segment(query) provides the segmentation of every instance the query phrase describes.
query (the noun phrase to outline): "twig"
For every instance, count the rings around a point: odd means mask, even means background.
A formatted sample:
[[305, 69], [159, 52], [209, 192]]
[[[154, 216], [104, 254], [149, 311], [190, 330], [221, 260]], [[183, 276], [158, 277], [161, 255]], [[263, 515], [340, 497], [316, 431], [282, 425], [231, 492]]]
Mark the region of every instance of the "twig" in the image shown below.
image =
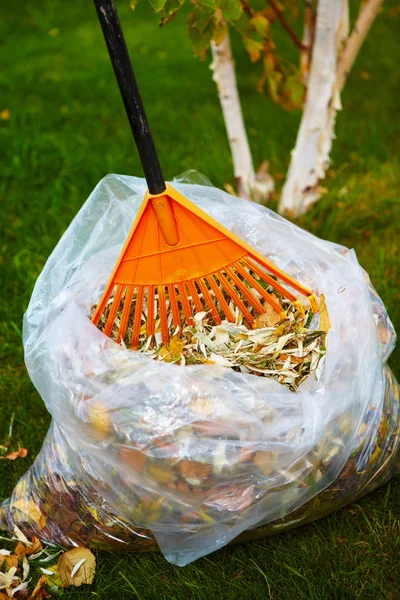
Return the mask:
[[240, 0], [244, 11], [249, 17], [253, 17], [254, 16], [254, 12], [250, 4], [249, 0]]
[[303, 43], [287, 21], [284, 16], [283, 12], [276, 3], [275, 0], [267, 0], [271, 7], [274, 11], [278, 19], [283, 27], [287, 32], [295, 44], [302, 50], [310, 50], [310, 47]]

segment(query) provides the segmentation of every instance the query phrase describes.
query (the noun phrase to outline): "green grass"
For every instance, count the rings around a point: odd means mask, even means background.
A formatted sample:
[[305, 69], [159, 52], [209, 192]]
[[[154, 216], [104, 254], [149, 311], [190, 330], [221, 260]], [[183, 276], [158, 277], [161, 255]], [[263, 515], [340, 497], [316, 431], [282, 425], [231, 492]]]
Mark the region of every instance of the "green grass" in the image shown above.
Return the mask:
[[[22, 361], [21, 323], [36, 277], [66, 227], [100, 178], [109, 173], [142, 174], [91, 1], [74, 0], [66, 4], [58, 0], [16, 0], [2, 15], [0, 26], [0, 110], [9, 109], [10, 121], [0, 121], [0, 290], [0, 442], [6, 435], [11, 417], [15, 413], [14, 438], [30, 450], [27, 459], [0, 463], [0, 501], [7, 497], [40, 448], [50, 418], [30, 381]], [[398, 570], [400, 559], [400, 484], [398, 479], [356, 505], [313, 525], [270, 539], [226, 548], [183, 569], [169, 565], [160, 554], [119, 555], [100, 553], [96, 582], [90, 590], [71, 590], [64, 598], [153, 599], [269, 598], [274, 599], [400, 599]], [[399, 104], [398, 33], [400, 18], [393, 10], [397, 3], [389, 0], [366, 42], [343, 95], [344, 110], [338, 117], [331, 176], [326, 182], [327, 194], [299, 224], [320, 236], [355, 248], [362, 265], [368, 270], [396, 326], [400, 324], [398, 248], [400, 209], [398, 194], [400, 135]], [[184, 14], [161, 31], [145, 5], [132, 14], [127, 1], [120, 1], [120, 14], [167, 179], [189, 168], [197, 168], [219, 187], [232, 180], [232, 167], [224, 127], [208, 64], [194, 59], [185, 32]], [[234, 40], [245, 117], [256, 164], [267, 158], [273, 174], [285, 173], [300, 114], [286, 113], [256, 91], [257, 76], [235, 35]], [[390, 363], [399, 376], [399, 352], [395, 352]]]

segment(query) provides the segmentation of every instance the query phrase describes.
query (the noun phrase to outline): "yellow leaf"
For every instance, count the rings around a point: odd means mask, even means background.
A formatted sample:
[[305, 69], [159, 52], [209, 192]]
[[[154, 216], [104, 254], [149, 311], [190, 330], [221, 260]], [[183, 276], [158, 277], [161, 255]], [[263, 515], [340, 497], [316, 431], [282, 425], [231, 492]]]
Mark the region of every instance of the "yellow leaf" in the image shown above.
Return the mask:
[[160, 467], [152, 466], [148, 469], [150, 474], [157, 482], [162, 483], [168, 483], [173, 479], [174, 475], [171, 471], [166, 468], [165, 469]]
[[226, 24], [220, 25], [222, 24], [218, 24], [214, 31], [213, 37], [213, 41], [217, 44], [215, 45], [220, 45], [224, 39], [227, 32], [227, 28]]
[[370, 458], [368, 463], [368, 467], [369, 467], [373, 464], [374, 464], [378, 457], [381, 452], [381, 448], [378, 446], [376, 446], [376, 447]]
[[179, 335], [173, 336], [168, 344], [162, 347], [159, 353], [159, 357], [166, 362], [173, 362], [179, 359], [182, 351], [186, 343], [185, 341], [180, 339]]
[[58, 564], [56, 564], [46, 568], [47, 571], [52, 571], [53, 575], [46, 575], [46, 584], [50, 586], [51, 588], [54, 584], [55, 585], [60, 588], [65, 587], [67, 587], [68, 584], [62, 578], [59, 572], [59, 569]]
[[0, 120], [8, 121], [9, 120], [11, 115], [9, 110], [7, 109], [5, 109], [0, 112]]
[[111, 421], [109, 413], [105, 406], [99, 403], [95, 403], [89, 407], [89, 417], [90, 421], [95, 433], [96, 438], [101, 441], [107, 438], [109, 434], [111, 423]]
[[72, 585], [78, 587], [84, 583], [87, 584], [91, 584], [94, 580], [96, 565], [96, 560], [94, 555], [88, 548], [82, 547], [78, 547], [62, 554], [58, 562], [58, 572], [65, 585]]
[[30, 521], [34, 521], [38, 525], [41, 530], [45, 527], [46, 523], [46, 519], [38, 507], [32, 499], [28, 501], [24, 499], [20, 499], [13, 503], [13, 508], [23, 513], [23, 515], [28, 517]]
[[320, 316], [320, 322], [319, 326], [321, 330], [326, 332], [326, 333], [330, 330], [331, 326], [331, 325], [326, 304], [324, 294], [320, 294], [320, 311], [319, 309]]

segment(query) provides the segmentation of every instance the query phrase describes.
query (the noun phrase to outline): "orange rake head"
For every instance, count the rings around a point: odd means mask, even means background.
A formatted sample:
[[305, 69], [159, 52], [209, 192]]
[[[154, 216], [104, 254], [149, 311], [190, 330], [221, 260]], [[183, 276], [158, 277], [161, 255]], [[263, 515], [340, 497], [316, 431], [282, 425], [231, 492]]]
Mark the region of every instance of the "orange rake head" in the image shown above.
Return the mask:
[[112, 0], [94, 0], [102, 29], [137, 147], [149, 189], [102, 297], [93, 314], [92, 321], [109, 336], [125, 342], [127, 346], [135, 350], [160, 330], [162, 342], [167, 343], [171, 332], [192, 322], [195, 313], [206, 311], [217, 325], [224, 319], [235, 321], [239, 312], [251, 327], [257, 315], [266, 312], [266, 302], [283, 318], [287, 316], [278, 300], [279, 294], [303, 309], [297, 298], [282, 283], [308, 297], [312, 310], [317, 311], [317, 302], [312, 292], [281, 271], [257, 252], [199, 209], [191, 202], [165, 183], [117, 14]]
[[[106, 335], [115, 334], [115, 323], [118, 323], [117, 341], [123, 341], [134, 350], [160, 329], [163, 343], [167, 343], [171, 332], [177, 328], [192, 324], [194, 315], [202, 311], [209, 312], [216, 325], [223, 319], [233, 322], [237, 319], [237, 309], [251, 328], [257, 315], [266, 312], [266, 302], [283, 318], [287, 317], [276, 295], [269, 292], [267, 288], [273, 288], [277, 293], [302, 309], [301, 303], [282, 283], [308, 297], [312, 311], [317, 312], [319, 306], [313, 293], [283, 272], [248, 245], [222, 226], [167, 184], [166, 192], [156, 195], [146, 194], [145, 198], [101, 299], [92, 317], [93, 324], [103, 323], [101, 327]], [[129, 337], [126, 336], [129, 323]]]

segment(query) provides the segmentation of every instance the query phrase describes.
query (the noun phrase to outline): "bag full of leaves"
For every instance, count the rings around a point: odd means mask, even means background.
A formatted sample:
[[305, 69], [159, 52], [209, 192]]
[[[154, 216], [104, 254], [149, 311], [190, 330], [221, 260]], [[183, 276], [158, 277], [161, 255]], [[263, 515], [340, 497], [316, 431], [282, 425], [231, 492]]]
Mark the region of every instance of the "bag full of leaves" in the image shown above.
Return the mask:
[[[399, 466], [399, 386], [385, 363], [395, 344], [395, 333], [384, 307], [352, 251], [314, 237], [264, 207], [226, 194], [191, 172], [175, 182], [176, 189], [320, 297], [321, 311], [315, 315], [308, 306], [304, 315], [288, 302], [283, 304], [287, 317], [280, 319], [267, 308], [250, 331], [237, 315], [236, 322], [213, 326], [206, 311], [198, 311], [192, 326], [172, 332], [168, 345], [162, 345], [159, 330], [150, 341], [145, 336], [146, 305], [138, 352], [127, 349], [132, 323], [131, 319], [122, 344], [104, 335], [90, 320], [146, 191], [145, 180], [110, 174], [99, 183], [56, 247], [38, 279], [24, 321], [25, 358], [29, 374], [53, 418], [51, 426], [37, 459], [0, 510], [0, 524], [11, 532], [16, 528], [49, 544], [130, 550], [161, 549], [168, 561], [182, 566], [237, 539], [252, 539], [312, 521], [365, 494], [390, 478]], [[115, 331], [121, 316], [115, 315]]]

